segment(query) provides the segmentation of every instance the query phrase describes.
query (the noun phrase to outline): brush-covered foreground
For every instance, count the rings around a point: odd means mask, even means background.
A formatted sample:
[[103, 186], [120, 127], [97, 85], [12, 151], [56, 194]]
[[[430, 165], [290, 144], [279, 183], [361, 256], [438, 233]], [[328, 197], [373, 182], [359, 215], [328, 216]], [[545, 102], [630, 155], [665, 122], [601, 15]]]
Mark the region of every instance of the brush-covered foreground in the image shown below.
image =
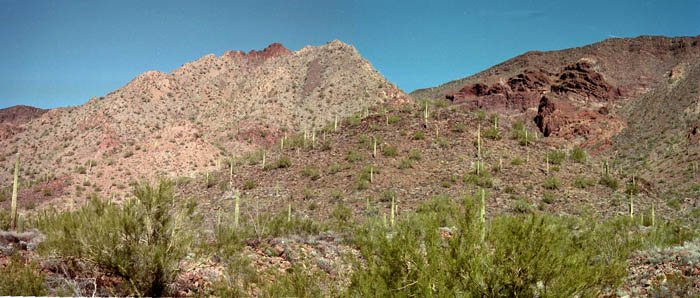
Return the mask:
[[[0, 266], [3, 276], [12, 276], [0, 282], [0, 295], [145, 295], [152, 296], [189, 294], [207, 296], [317, 297], [322, 296], [353, 297], [408, 296], [441, 297], [597, 297], [602, 294], [616, 292], [627, 276], [627, 260], [636, 251], [682, 244], [698, 235], [697, 230], [687, 228], [682, 224], [658, 220], [652, 225], [637, 218], [619, 217], [600, 221], [588, 216], [554, 216], [532, 211], [518, 215], [500, 215], [486, 219], [483, 226], [480, 216], [480, 197], [469, 194], [457, 199], [442, 195], [423, 201], [415, 211], [395, 216], [380, 213], [369, 204], [364, 213], [353, 216], [352, 211], [341, 204], [336, 205], [329, 220], [320, 222], [293, 214], [290, 209], [278, 214], [256, 214], [245, 209], [238, 214], [219, 214], [215, 220], [207, 220], [194, 201], [175, 198], [172, 182], [162, 181], [156, 187], [144, 182], [134, 187], [134, 198], [120, 207], [94, 196], [86, 205], [73, 212], [45, 212], [27, 220], [24, 226], [40, 230], [45, 236], [37, 253], [21, 251]], [[270, 257], [284, 257], [290, 265], [283, 268], [272, 266], [262, 269], [252, 246]], [[306, 249], [315, 242], [330, 244], [326, 249], [336, 251], [336, 260], [323, 259]], [[192, 264], [210, 264], [208, 274], [199, 274], [196, 284], [186, 284], [188, 275], [197, 272]]]

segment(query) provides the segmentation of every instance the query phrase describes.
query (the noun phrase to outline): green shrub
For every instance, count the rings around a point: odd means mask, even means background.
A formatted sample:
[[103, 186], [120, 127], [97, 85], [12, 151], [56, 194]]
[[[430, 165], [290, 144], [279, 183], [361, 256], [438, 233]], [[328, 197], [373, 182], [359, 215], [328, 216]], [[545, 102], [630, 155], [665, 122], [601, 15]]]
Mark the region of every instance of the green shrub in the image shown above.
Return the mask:
[[308, 187], [305, 187], [304, 191], [303, 189], [303, 197], [305, 200], [309, 200], [315, 198], [316, 196], [315, 192], [312, 188]]
[[583, 149], [576, 147], [571, 150], [569, 154], [569, 158], [579, 163], [583, 163], [585, 162], [587, 158], [587, 154], [586, 153]]
[[511, 160], [511, 165], [516, 165], [514, 166], [522, 165], [523, 163], [522, 159], [520, 157], [516, 157]]
[[250, 180], [245, 180], [242, 186], [242, 189], [245, 190], [251, 190], [257, 187], [258, 185], [258, 184], [255, 180], [251, 180], [249, 179]]
[[546, 191], [543, 193], [542, 200], [543, 202], [548, 204], [552, 204], [556, 199], [555, 194], [551, 191]]
[[632, 195], [634, 196], [635, 195], [639, 194], [640, 190], [637, 184], [629, 183], [627, 184], [626, 185], [625, 194]]
[[[413, 296], [422, 297], [437, 297], [452, 296], [459, 292], [462, 297], [596, 297], [605, 288], [616, 288], [626, 275], [625, 262], [630, 243], [620, 236], [618, 241], [610, 241], [611, 234], [619, 231], [611, 228], [604, 235], [590, 225], [585, 225], [581, 231], [574, 233], [569, 219], [537, 214], [522, 216], [501, 216], [489, 221], [484, 243], [480, 240], [481, 230], [475, 205], [470, 198], [465, 199], [464, 213], [460, 212], [461, 208], [450, 206], [449, 200], [435, 198], [431, 205], [444, 207], [419, 207], [417, 214], [399, 218], [393, 228], [384, 227], [381, 221], [369, 221], [355, 232], [353, 242], [360, 251], [363, 262], [356, 262], [346, 296], [361, 297]], [[450, 227], [451, 236], [446, 238], [441, 237], [441, 227]]]
[[266, 164], [264, 169], [267, 170], [278, 169], [283, 168], [287, 168], [291, 167], [292, 163], [290, 158], [286, 156], [281, 156], [278, 160], [272, 163]]
[[483, 131], [483, 136], [490, 139], [496, 140], [500, 140], [502, 137], [499, 129], [492, 127], [490, 128], [488, 128]]
[[386, 189], [381, 192], [379, 199], [380, 202], [391, 202], [392, 198], [394, 198], [396, 197], [396, 193], [394, 190], [390, 189]]
[[388, 123], [391, 124], [399, 123], [401, 121], [401, 117], [398, 115], [390, 115], [388, 118]]
[[407, 158], [404, 158], [400, 159], [397, 165], [397, 168], [400, 169], [405, 169], [412, 168], [413, 166], [411, 160]]
[[468, 183], [482, 187], [489, 188], [493, 187], [493, 182], [491, 174], [486, 171], [483, 168], [478, 175], [475, 173], [470, 173], [466, 174], [463, 178], [464, 182]]
[[425, 137], [423, 132], [421, 131], [417, 131], [413, 134], [412, 139], [415, 140], [424, 140]]
[[608, 187], [613, 190], [616, 190], [618, 187], [618, 180], [610, 175], [608, 174], [602, 175], [599, 181], [599, 184], [604, 185]]
[[396, 157], [398, 154], [398, 150], [396, 146], [391, 146], [385, 145], [387, 146], [383, 146], [382, 151], [383, 155], [389, 157]]
[[356, 151], [351, 151], [348, 151], [346, 155], [345, 160], [352, 163], [356, 162], [361, 161], [364, 159], [364, 156], [360, 153]]
[[335, 218], [337, 221], [342, 222], [348, 222], [352, 217], [352, 210], [348, 207], [341, 203], [337, 203], [331, 213], [331, 217]]
[[589, 178], [584, 176], [579, 175], [574, 177], [573, 184], [576, 188], [584, 189], [591, 186], [595, 184], [595, 180], [593, 178]]
[[155, 188], [147, 183], [138, 184], [133, 191], [135, 198], [128, 200], [122, 208], [93, 196], [87, 204], [74, 212], [45, 215], [36, 225], [48, 236], [42, 244], [42, 249], [53, 249], [63, 256], [71, 258], [81, 258], [99, 265], [126, 279], [134, 295], [159, 296], [167, 295], [166, 286], [175, 279], [179, 262], [189, 250], [192, 238], [185, 220], [191, 216], [176, 207], [172, 181], [162, 180]]
[[434, 141], [440, 148], [445, 149], [449, 147], [450, 146], [450, 142], [440, 137], [436, 137]]
[[32, 262], [26, 264], [21, 261], [19, 254], [16, 254], [10, 258], [8, 263], [4, 267], [0, 266], [0, 276], [2, 276], [2, 281], [0, 281], [0, 296], [47, 296], [48, 294], [47, 290], [44, 284], [45, 274]]
[[461, 133], [465, 131], [466, 129], [465, 125], [461, 124], [462, 123], [457, 123], [452, 126], [451, 131], [457, 133]]
[[338, 163], [334, 163], [330, 165], [328, 171], [330, 174], [334, 174], [339, 172], [346, 168], [343, 164]]
[[550, 176], [546, 178], [545, 179], [543, 185], [545, 189], [551, 189], [549, 190], [559, 189], [559, 188], [561, 184], [560, 180], [555, 176]]
[[533, 205], [528, 202], [522, 199], [512, 201], [510, 205], [514, 212], [519, 213], [528, 213], [533, 211]]
[[408, 158], [411, 160], [417, 161], [422, 159], [422, 152], [418, 149], [410, 149], [408, 153]]
[[314, 167], [312, 166], [307, 166], [302, 172], [302, 176], [310, 178], [312, 180], [318, 180], [320, 177], [320, 171]]
[[566, 157], [566, 153], [562, 151], [554, 150], [547, 153], [547, 157], [549, 161], [550, 164], [557, 165], [561, 164], [561, 163]]

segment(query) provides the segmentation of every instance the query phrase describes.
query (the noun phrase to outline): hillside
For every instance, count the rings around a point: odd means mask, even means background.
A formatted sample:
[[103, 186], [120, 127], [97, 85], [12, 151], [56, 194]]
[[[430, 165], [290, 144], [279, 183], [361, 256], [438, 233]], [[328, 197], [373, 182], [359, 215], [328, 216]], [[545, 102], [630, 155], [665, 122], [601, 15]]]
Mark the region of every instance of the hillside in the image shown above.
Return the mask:
[[692, 190], [700, 151], [697, 145], [698, 115], [697, 106], [700, 99], [697, 74], [700, 60], [700, 37], [680, 37], [642, 36], [635, 38], [614, 38], [582, 47], [548, 52], [528, 52], [469, 77], [449, 82], [437, 87], [417, 90], [410, 94], [416, 98], [446, 98], [457, 104], [465, 104], [474, 109], [499, 112], [537, 125], [541, 134], [561, 140], [560, 145], [566, 148], [576, 145], [582, 146], [613, 160], [612, 164], [626, 177], [636, 176], [644, 178], [659, 195], [670, 191], [684, 198], [697, 198], [698, 194]]
[[[261, 51], [229, 51], [218, 57], [211, 54], [184, 65], [168, 74], [152, 71], [139, 75], [123, 87], [100, 98], [95, 97], [80, 106], [43, 111], [14, 124], [10, 134], [4, 132], [0, 142], [2, 181], [11, 181], [14, 154], [19, 150], [22, 155], [22, 171], [20, 178], [25, 185], [36, 184], [32, 189], [26, 188], [21, 196], [27, 201], [22, 204], [35, 204], [55, 198], [83, 198], [92, 191], [104, 196], [126, 195], [129, 182], [144, 177], [164, 176], [173, 177], [202, 175], [217, 167], [216, 160], [223, 156], [237, 155], [274, 142], [279, 137], [292, 132], [318, 128], [335, 119], [374, 105], [390, 102], [398, 103], [407, 101], [407, 95], [387, 81], [351, 46], [337, 40], [318, 47], [308, 46], [292, 53], [280, 44], [273, 44]], [[3, 182], [5, 196], [10, 186]]]

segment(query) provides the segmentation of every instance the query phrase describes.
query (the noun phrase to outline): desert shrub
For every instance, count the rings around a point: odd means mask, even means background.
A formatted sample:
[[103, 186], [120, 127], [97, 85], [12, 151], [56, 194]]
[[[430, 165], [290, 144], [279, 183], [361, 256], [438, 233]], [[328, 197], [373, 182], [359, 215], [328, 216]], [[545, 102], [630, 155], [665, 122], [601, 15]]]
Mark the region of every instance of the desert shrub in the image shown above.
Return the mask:
[[595, 184], [595, 180], [593, 178], [589, 178], [584, 176], [579, 175], [574, 177], [573, 184], [576, 188], [584, 189], [591, 186]]
[[457, 123], [452, 126], [451, 131], [457, 133], [461, 133], [465, 131], [466, 129], [465, 125], [464, 125], [460, 123]]
[[544, 179], [543, 188], [552, 190], [557, 189], [561, 186], [561, 183], [559, 179], [555, 176], [550, 176]]
[[307, 166], [302, 172], [302, 176], [310, 178], [312, 180], [316, 180], [320, 178], [320, 171], [314, 167], [312, 166]]
[[434, 141], [440, 148], [445, 149], [449, 147], [450, 146], [450, 142], [440, 137], [436, 137]]
[[511, 165], [522, 165], [523, 163], [522, 159], [520, 157], [516, 157], [511, 160]]
[[339, 203], [334, 206], [334, 208], [331, 213], [331, 217], [332, 217], [338, 221], [344, 223], [349, 221], [352, 217], [352, 210], [348, 207], [341, 203]]
[[360, 153], [356, 151], [351, 151], [353, 150], [349, 151], [348, 151], [345, 157], [345, 160], [352, 163], [360, 161], [364, 159], [364, 156]]
[[511, 132], [511, 138], [516, 140], [518, 141], [520, 145], [524, 145], [531, 144], [535, 141], [535, 137], [533, 133], [525, 129], [524, 125], [520, 122], [517, 122], [513, 124], [513, 129]]
[[513, 211], [517, 213], [528, 213], [533, 211], [533, 205], [523, 199], [519, 199], [514, 201], [513, 202], [512, 200], [510, 204]]
[[482, 169], [477, 176], [476, 172], [466, 174], [463, 178], [464, 182], [468, 183], [482, 187], [490, 188], [493, 187], [493, 180], [491, 174], [482, 168]]
[[41, 246], [44, 250], [53, 250], [66, 257], [83, 258], [95, 263], [126, 279], [129, 283], [134, 295], [163, 296], [166, 292], [166, 287], [176, 276], [179, 261], [185, 256], [191, 244], [191, 235], [185, 221], [190, 215], [177, 208], [173, 191], [173, 183], [163, 179], [155, 188], [145, 182], [137, 185], [133, 192], [135, 198], [128, 201], [122, 207], [116, 206], [93, 195], [88, 203], [75, 212], [57, 213], [44, 215], [36, 225], [48, 236]]
[[490, 127], [492, 128], [488, 128], [483, 131], [483, 136], [490, 139], [496, 140], [500, 140], [502, 137], [499, 129], [498, 128]]
[[632, 195], [634, 196], [635, 195], [639, 194], [640, 191], [638, 185], [635, 183], [630, 183], [626, 184], [625, 194]]
[[425, 137], [423, 132], [421, 131], [417, 131], [413, 134], [412, 139], [413, 140], [424, 140]]
[[306, 200], [310, 200], [316, 197], [315, 191], [312, 188], [308, 187], [304, 187], [306, 188], [303, 191], [303, 198]]
[[396, 157], [398, 154], [398, 150], [396, 146], [391, 146], [385, 145], [387, 146], [383, 146], [382, 151], [383, 155], [389, 157]]
[[20, 258], [18, 254], [16, 254], [10, 258], [8, 263], [5, 264], [4, 267], [0, 266], [0, 276], [2, 276], [2, 281], [0, 281], [0, 296], [44, 296], [48, 295], [44, 281], [45, 277], [43, 272], [32, 262], [25, 264]]
[[606, 186], [613, 190], [616, 190], [618, 187], [618, 180], [610, 175], [608, 174], [606, 174], [600, 177], [599, 184]]
[[407, 158], [403, 158], [399, 160], [396, 167], [399, 169], [405, 169], [412, 168], [413, 166], [411, 160]]
[[320, 150], [324, 151], [328, 151], [332, 149], [332, 142], [330, 138], [322, 141], [321, 140], [320, 149]]
[[569, 154], [569, 158], [579, 163], [582, 163], [586, 161], [587, 157], [586, 153], [583, 149], [576, 147], [571, 150]]
[[328, 171], [330, 174], [334, 174], [339, 172], [343, 170], [346, 167], [342, 164], [338, 163], [334, 163], [330, 165]]
[[248, 179], [250, 180], [245, 180], [242, 186], [243, 189], [246, 190], [251, 190], [257, 187], [258, 185], [258, 183], [254, 180], [252, 180]]
[[391, 202], [392, 198], [394, 198], [396, 197], [396, 193], [394, 190], [390, 189], [386, 189], [381, 192], [379, 199], [380, 202]]
[[[500, 216], [488, 222], [484, 243], [480, 240], [481, 228], [478, 218], [476, 204], [465, 198], [464, 208], [451, 206], [449, 201], [438, 197], [418, 208], [418, 212], [409, 216], [399, 218], [393, 227], [386, 227], [378, 220], [370, 220], [354, 233], [353, 243], [360, 251], [363, 261], [355, 264], [347, 296], [362, 297], [407, 296], [436, 297], [451, 296], [458, 292], [465, 297], [596, 297], [602, 289], [619, 285], [625, 275], [625, 262], [631, 243], [620, 237], [613, 241], [609, 241], [610, 234], [619, 233], [626, 227], [611, 227], [602, 233], [585, 223], [572, 225], [569, 218], [562, 218], [546, 215], [533, 214], [516, 216]], [[441, 236], [441, 227], [448, 227], [452, 236], [445, 238]]]
[[566, 157], [566, 153], [562, 151], [554, 150], [547, 153], [547, 156], [550, 164], [557, 165], [561, 164], [561, 163]]
[[398, 115], [392, 115], [388, 116], [388, 123], [391, 124], [399, 123], [401, 121], [401, 117]]
[[543, 193], [542, 200], [543, 202], [548, 204], [552, 204], [556, 199], [554, 192], [550, 191], [546, 191]]
[[359, 125], [362, 121], [362, 115], [358, 113], [359, 114], [356, 114], [347, 118], [346, 121], [349, 126], [354, 126]]
[[264, 169], [267, 170], [278, 169], [283, 168], [287, 168], [291, 167], [292, 163], [290, 158], [286, 156], [281, 156], [278, 160], [272, 163], [266, 164]]
[[418, 149], [410, 149], [408, 153], [408, 158], [411, 160], [417, 161], [422, 159], [422, 152]]
[[[261, 162], [263, 158], [264, 153], [265, 154], [263, 150], [258, 150], [256, 151], [249, 152], [245, 154], [244, 154], [242, 158], [241, 157], [242, 162], [246, 162], [250, 165], [255, 165]], [[290, 139], [291, 140], [295, 140], [294, 136], [293, 135]], [[294, 142], [289, 142], [290, 144], [289, 143], [290, 147], [293, 143]]]

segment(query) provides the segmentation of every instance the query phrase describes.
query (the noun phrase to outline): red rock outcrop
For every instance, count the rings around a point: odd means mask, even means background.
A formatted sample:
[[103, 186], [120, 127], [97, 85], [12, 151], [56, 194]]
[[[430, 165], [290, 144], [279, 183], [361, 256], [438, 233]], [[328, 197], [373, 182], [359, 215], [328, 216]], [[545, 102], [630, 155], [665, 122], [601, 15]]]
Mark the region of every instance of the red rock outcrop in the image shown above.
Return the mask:
[[456, 92], [446, 94], [446, 98], [455, 102], [468, 102], [474, 108], [500, 108], [519, 109], [524, 110], [537, 104], [538, 100], [543, 93], [547, 92], [551, 83], [550, 74], [545, 71], [527, 70], [522, 73], [508, 79], [506, 85], [500, 83], [496, 83], [490, 86], [482, 83], [478, 83], [466, 86]]
[[249, 51], [247, 54], [243, 51], [229, 51], [224, 53], [223, 56], [238, 58], [246, 58], [250, 60], [259, 61], [263, 61], [269, 58], [278, 56], [291, 54], [291, 51], [283, 46], [281, 43], [273, 43], [261, 51], [253, 50]]
[[0, 109], [0, 123], [4, 123], [9, 122], [16, 124], [22, 124], [27, 122], [32, 119], [39, 117], [43, 114], [47, 112], [48, 110], [41, 109], [29, 106], [22, 105], [18, 105], [2, 109]]
[[603, 76], [594, 70], [591, 64], [585, 61], [579, 61], [578, 63], [566, 67], [558, 76], [557, 82], [551, 86], [551, 90], [556, 93], [561, 94], [571, 93], [580, 95], [589, 99], [592, 98], [598, 101], [611, 101], [623, 95], [620, 90], [606, 82]]

